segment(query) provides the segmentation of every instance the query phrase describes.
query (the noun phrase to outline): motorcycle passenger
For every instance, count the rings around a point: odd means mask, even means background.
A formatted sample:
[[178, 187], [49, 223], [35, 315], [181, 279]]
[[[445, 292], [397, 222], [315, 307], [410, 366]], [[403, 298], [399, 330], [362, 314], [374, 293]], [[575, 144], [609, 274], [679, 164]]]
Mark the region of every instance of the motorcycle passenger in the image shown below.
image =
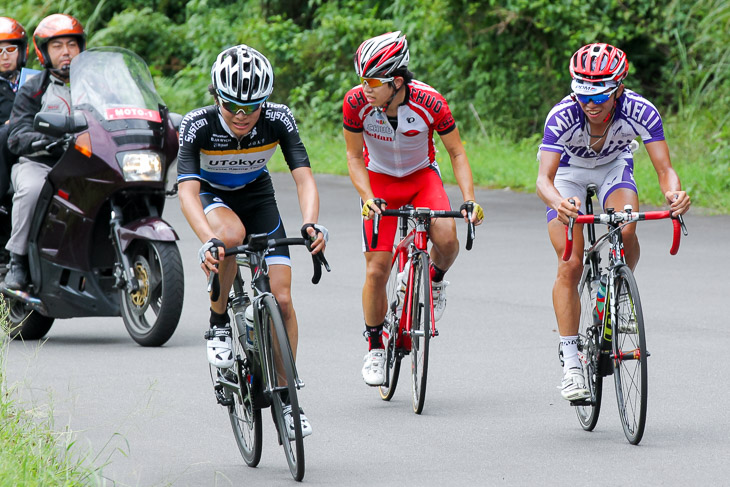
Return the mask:
[[28, 52], [28, 41], [26, 32], [22, 25], [14, 19], [6, 17], [0, 17], [0, 198], [8, 191], [10, 178], [9, 169], [16, 158], [7, 148], [7, 141], [9, 129], [8, 122], [17, 90], [20, 74], [20, 69], [25, 66]]
[[[178, 178], [179, 198], [183, 213], [198, 237], [204, 243], [199, 252], [201, 267], [206, 274], [217, 272], [220, 277], [220, 298], [210, 303], [210, 330], [206, 333], [208, 361], [215, 367], [227, 368], [233, 365], [231, 330], [227, 308], [228, 295], [237, 271], [235, 257], [215, 259], [209, 250], [217, 246], [220, 257], [225, 248], [241, 245], [247, 235], [267, 233], [273, 238], [284, 238], [286, 234], [277, 206], [274, 189], [266, 166], [279, 144], [295, 182], [303, 221], [302, 232], [313, 238], [312, 253], [324, 251], [328, 231], [317, 223], [319, 210], [319, 196], [306, 150], [300, 138], [294, 117], [287, 106], [267, 101], [273, 90], [274, 74], [269, 60], [255, 49], [245, 45], [239, 45], [220, 52], [211, 70], [212, 84], [208, 87], [216, 103], [188, 112], [180, 125], [180, 147], [178, 157]], [[291, 298], [291, 265], [287, 246], [271, 251], [266, 258], [272, 291], [280, 306], [295, 359], [298, 339], [298, 325]], [[308, 436], [312, 431], [310, 423], [302, 412], [301, 417], [303, 435]], [[293, 430], [290, 405], [284, 416]]]
[[42, 187], [49, 171], [63, 153], [63, 147], [59, 144], [50, 151], [33, 149], [32, 144], [37, 141], [43, 141], [47, 146], [56, 140], [33, 129], [34, 116], [40, 112], [70, 114], [71, 101], [69, 79], [71, 60], [85, 49], [85, 32], [78, 20], [66, 14], [53, 14], [43, 19], [34, 31], [33, 40], [35, 51], [44, 71], [26, 82], [18, 91], [11, 113], [8, 146], [11, 152], [19, 156], [17, 163], [11, 167], [11, 180], [14, 187], [11, 236], [5, 247], [11, 254], [9, 270], [4, 282], [7, 288], [22, 290], [28, 286], [28, 271], [27, 248], [32, 216]]
[[[465, 202], [473, 204], [472, 222], [479, 226], [484, 217], [482, 208], [475, 202], [472, 173], [455, 121], [445, 100], [435, 89], [413, 78], [413, 74], [408, 70], [409, 52], [407, 39], [398, 32], [391, 32], [364, 41], [355, 53], [354, 66], [361, 83], [346, 93], [343, 104], [343, 119], [349, 175], [361, 199], [363, 222], [363, 250], [366, 261], [366, 278], [362, 292], [362, 302], [369, 352], [365, 355], [362, 373], [364, 381], [371, 386], [383, 385], [385, 378], [385, 356], [382, 336], [387, 306], [386, 286], [391, 267], [392, 249], [397, 227], [397, 218], [383, 218], [379, 228], [380, 239], [376, 248], [370, 248], [373, 226], [370, 219], [386, 205], [396, 209], [406, 204], [428, 207], [435, 210], [451, 210], [451, 205], [445, 191], [435, 156], [433, 133], [438, 133], [449, 155], [455, 176]], [[454, 262], [459, 250], [454, 219], [437, 219], [432, 222], [428, 233], [431, 241], [431, 274], [435, 321], [439, 320], [444, 312], [446, 301], [444, 275]]]

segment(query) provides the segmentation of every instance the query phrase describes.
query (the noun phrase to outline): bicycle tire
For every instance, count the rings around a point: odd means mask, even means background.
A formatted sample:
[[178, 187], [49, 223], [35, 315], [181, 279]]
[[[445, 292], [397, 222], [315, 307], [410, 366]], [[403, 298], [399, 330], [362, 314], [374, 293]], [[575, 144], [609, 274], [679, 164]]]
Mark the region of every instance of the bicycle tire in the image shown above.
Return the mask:
[[399, 323], [401, 318], [396, 311], [398, 303], [403, 297], [399, 297], [397, 293], [400, 283], [397, 277], [399, 272], [398, 267], [398, 260], [396, 257], [393, 261], [387, 287], [388, 308], [385, 320], [385, 325], [387, 336], [384, 336], [384, 343], [386, 354], [385, 368], [386, 376], [386, 384], [379, 386], [379, 392], [382, 400], [388, 401], [392, 398], [396, 390], [399, 377], [402, 354], [396, 348], [399, 335]]
[[581, 306], [581, 312], [579, 324], [579, 354], [584, 370], [584, 374], [591, 396], [587, 401], [583, 401], [575, 405], [576, 413], [582, 428], [587, 431], [592, 431], [595, 427], [599, 418], [602, 396], [602, 389], [603, 377], [598, 374], [598, 360], [600, 352], [600, 329], [594, 324], [593, 309], [595, 305], [591, 297], [591, 283], [593, 279], [592, 272], [588, 272], [579, 287]]
[[262, 448], [262, 424], [260, 408], [255, 407], [251, 382], [247, 379], [254, 373], [249, 367], [249, 363], [244, 352], [243, 343], [246, 335], [237, 329], [232, 341], [235, 360], [233, 368], [234, 373], [240, 387], [240, 394], [232, 394], [233, 404], [229, 406], [229, 417], [238, 448], [246, 464], [250, 467], [255, 467], [260, 463]]
[[[291, 474], [295, 480], [300, 481], [304, 478], [305, 468], [304, 448], [298, 397], [297, 393], [295, 368], [294, 361], [288, 337], [278, 305], [272, 295], [263, 296], [262, 302], [264, 308], [262, 315], [264, 322], [269, 321], [268, 326], [264, 325], [261, 329], [266, 330], [272, 335], [265, 337], [265, 346], [277, 347], [279, 353], [278, 357], [281, 363], [277, 365], [277, 360], [273, 354], [268, 354], [272, 378], [281, 377], [285, 378], [287, 385], [275, 387], [271, 398], [272, 406], [272, 414], [277, 431], [278, 439], [284, 450]], [[290, 441], [283, 411], [285, 404], [282, 399], [285, 389], [288, 393], [289, 403], [292, 408], [292, 416], [295, 434], [295, 438]]]
[[648, 386], [647, 377], [647, 357], [643, 313], [637, 284], [630, 268], [623, 266], [618, 269], [616, 281], [616, 314], [612, 317], [613, 325], [613, 352], [614, 378], [618, 409], [625, 435], [630, 443], [636, 445], [641, 441], [645, 428]]
[[431, 334], [431, 321], [433, 306], [431, 291], [431, 284], [428, 253], [422, 252], [413, 260], [414, 270], [414, 277], [413, 288], [409, 291], [413, 293], [412, 299], [411, 348], [410, 352], [412, 369], [412, 389], [413, 409], [416, 414], [421, 414], [425, 403], [427, 380], [429, 349]]

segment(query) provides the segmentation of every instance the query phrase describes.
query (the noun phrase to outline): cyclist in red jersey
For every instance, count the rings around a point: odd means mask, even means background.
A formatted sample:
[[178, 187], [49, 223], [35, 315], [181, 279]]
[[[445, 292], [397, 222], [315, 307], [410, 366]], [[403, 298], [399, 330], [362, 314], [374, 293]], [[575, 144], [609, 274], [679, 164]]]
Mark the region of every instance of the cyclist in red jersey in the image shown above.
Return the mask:
[[[552, 295], [560, 336], [563, 361], [563, 379], [560, 387], [562, 398], [572, 401], [590, 396], [578, 356], [577, 339], [581, 309], [577, 288], [583, 268], [582, 252], [574, 252], [568, 263], [562, 260], [565, 244], [565, 224], [578, 215], [588, 184], [597, 184], [601, 206], [622, 210], [628, 203], [638, 212], [639, 200], [633, 173], [633, 159], [631, 142], [640, 136], [658, 176], [660, 186], [674, 216], [689, 211], [690, 198], [681, 188], [680, 178], [672, 167], [659, 113], [649, 101], [623, 86], [623, 81], [629, 70], [626, 54], [616, 47], [603, 43], [594, 43], [582, 47], [571, 57], [570, 66], [572, 94], [559, 102], [548, 115], [539, 154], [540, 167], [536, 185], [538, 194], [546, 204], [549, 236], [558, 256], [558, 270]], [[626, 261], [633, 270], [639, 259], [640, 249], [634, 225], [626, 225], [622, 231]], [[579, 230], [574, 232], [575, 248], [583, 249], [583, 233]]]
[[[366, 261], [366, 278], [362, 293], [362, 300], [369, 351], [365, 357], [362, 372], [364, 381], [371, 386], [383, 385], [385, 379], [384, 368], [385, 355], [382, 334], [387, 305], [386, 287], [391, 267], [392, 250], [397, 224], [397, 218], [383, 218], [379, 230], [379, 241], [376, 248], [370, 248], [373, 215], [388, 206], [394, 209], [406, 204], [440, 210], [451, 210], [451, 205], [444, 189], [435, 155], [433, 132], [437, 132], [449, 154], [456, 179], [463, 196], [462, 212], [466, 218], [466, 203], [473, 203], [472, 221], [478, 225], [484, 218], [482, 209], [474, 200], [472, 172], [456, 125], [446, 101], [435, 89], [415, 79], [408, 69], [409, 53], [406, 37], [399, 32], [391, 32], [367, 40], [361, 44], [354, 56], [354, 64], [361, 83], [346, 93], [343, 105], [344, 137], [346, 141], [348, 168], [351, 179], [361, 199], [363, 222], [363, 249]], [[429, 237], [433, 244], [431, 251], [431, 267], [435, 320], [441, 319], [446, 304], [444, 275], [456, 259], [459, 250], [455, 222], [451, 219], [437, 219], [430, 226]]]

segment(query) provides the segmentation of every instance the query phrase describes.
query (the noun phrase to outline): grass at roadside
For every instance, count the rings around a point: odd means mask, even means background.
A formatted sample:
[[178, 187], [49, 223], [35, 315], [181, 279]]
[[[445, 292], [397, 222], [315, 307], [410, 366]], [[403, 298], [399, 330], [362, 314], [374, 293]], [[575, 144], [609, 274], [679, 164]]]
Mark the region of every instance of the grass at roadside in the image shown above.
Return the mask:
[[[688, 131], [689, 123], [677, 116], [665, 118], [665, 131], [674, 167], [682, 182], [683, 187], [692, 197], [694, 211], [714, 213], [730, 213], [730, 134], [723, 134], [730, 129], [713, 127], [711, 121], [695, 121]], [[538, 166], [536, 155], [541, 138], [537, 134], [517, 142], [512, 142], [509, 137], [492, 136], [486, 137], [469, 134], [462, 134], [477, 186], [489, 188], [507, 188], [524, 192], [534, 192]], [[299, 127], [312, 162], [313, 172], [320, 173], [347, 175], [345, 147], [341, 129], [330, 130]], [[659, 187], [657, 176], [643, 146], [635, 155], [635, 175], [642, 204], [660, 207], [664, 205], [664, 199]], [[447, 153], [436, 136], [438, 152], [436, 156], [446, 183], [455, 183]], [[278, 150], [270, 166], [272, 170], [279, 171], [287, 170], [281, 154]]]
[[48, 409], [27, 409], [16, 400], [16, 389], [8, 384], [5, 369], [8, 345], [8, 340], [5, 328], [7, 313], [4, 301], [0, 299], [0, 321], [3, 325], [0, 331], [0, 408], [0, 487], [37, 486], [72, 487], [94, 485], [98, 484], [96, 471], [85, 466], [83, 461], [74, 457], [74, 448], [73, 435], [68, 432], [55, 432], [53, 426], [53, 412]]

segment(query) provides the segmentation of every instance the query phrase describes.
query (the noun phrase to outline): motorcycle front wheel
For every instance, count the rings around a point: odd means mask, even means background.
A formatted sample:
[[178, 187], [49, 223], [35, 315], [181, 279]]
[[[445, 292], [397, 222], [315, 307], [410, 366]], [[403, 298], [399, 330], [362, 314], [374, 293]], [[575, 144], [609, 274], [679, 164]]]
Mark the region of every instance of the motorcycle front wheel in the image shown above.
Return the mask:
[[131, 292], [126, 289], [120, 290], [121, 311], [127, 331], [136, 342], [143, 346], [160, 346], [167, 342], [176, 329], [181, 314], [184, 289], [184, 280], [182, 263], [179, 251], [175, 242], [168, 242], [137, 240], [125, 251], [139, 285], [137, 291]]

